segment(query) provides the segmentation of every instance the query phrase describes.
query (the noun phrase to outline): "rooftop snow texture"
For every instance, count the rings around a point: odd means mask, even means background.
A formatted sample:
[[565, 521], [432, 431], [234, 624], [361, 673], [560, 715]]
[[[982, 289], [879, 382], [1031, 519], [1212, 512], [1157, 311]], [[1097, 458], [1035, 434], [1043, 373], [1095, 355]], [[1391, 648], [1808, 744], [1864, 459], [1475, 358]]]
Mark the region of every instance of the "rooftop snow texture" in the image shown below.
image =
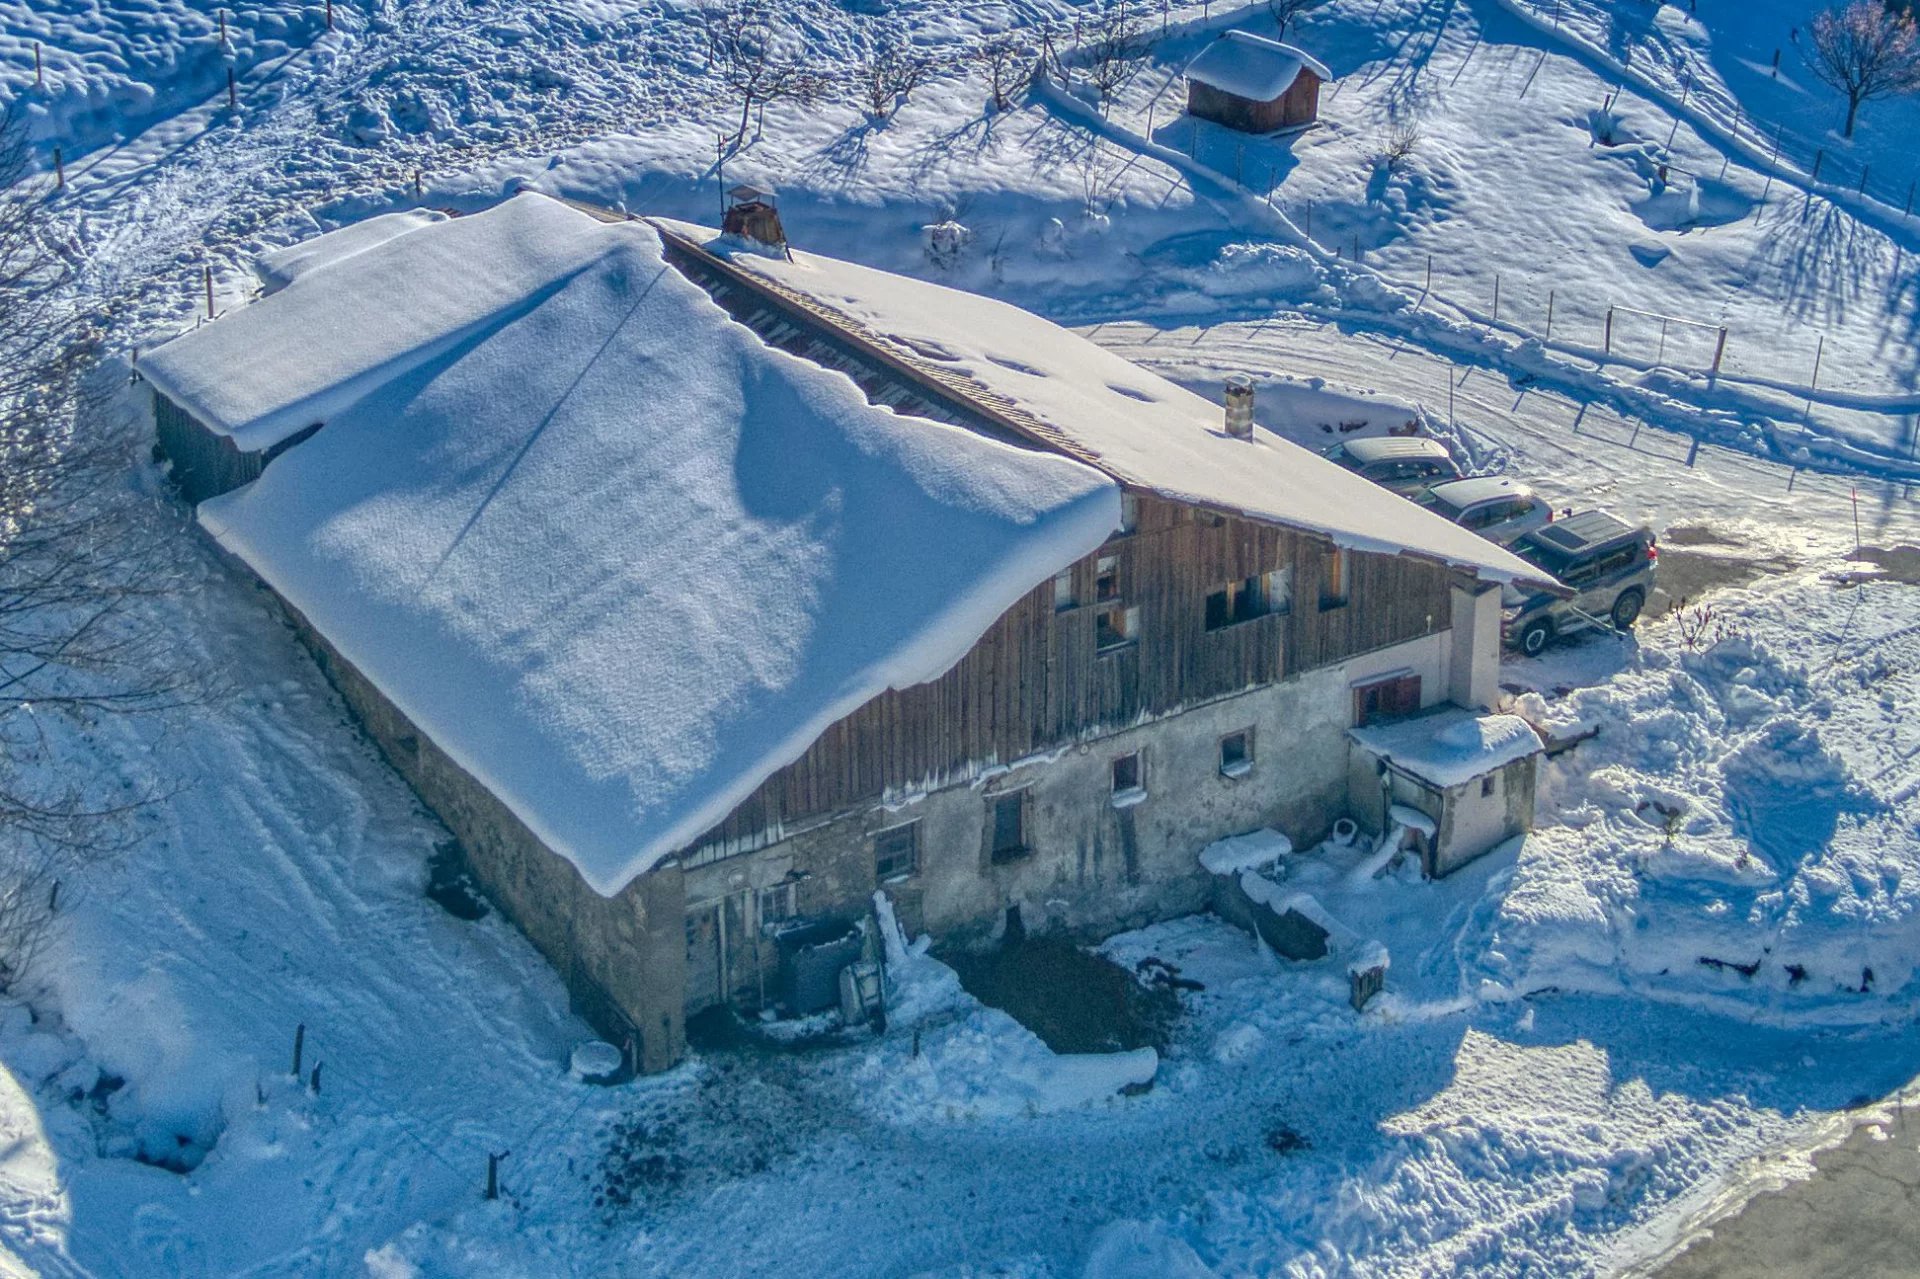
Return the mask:
[[702, 245], [748, 273], [760, 275], [823, 303], [908, 361], [964, 378], [1008, 400], [1073, 443], [1083, 456], [1125, 483], [1174, 498], [1321, 534], [1351, 549], [1392, 554], [1409, 551], [1442, 561], [1488, 580], [1552, 584], [1549, 574], [1506, 550], [1260, 427], [1252, 443], [1227, 436], [1221, 407], [1047, 320], [1004, 302], [796, 250], [791, 260], [734, 247], [707, 228], [662, 220], [664, 229]]
[[1223, 34], [1187, 64], [1185, 76], [1233, 96], [1263, 102], [1271, 102], [1289, 91], [1304, 66], [1325, 82], [1333, 79], [1327, 67], [1296, 47], [1236, 29]]
[[284, 288], [245, 308], [188, 332], [143, 358], [142, 371], [154, 387], [245, 451], [266, 449], [316, 422], [325, 421], [363, 395], [528, 305], [538, 290], [552, 288], [603, 254], [607, 242], [595, 220], [550, 199], [511, 202], [517, 211], [504, 219], [460, 218], [410, 228], [367, 245], [368, 232], [349, 227], [312, 241], [307, 251], [320, 260], [304, 277], [335, 276], [329, 287]]
[[418, 209], [373, 216], [328, 233], [265, 253], [256, 262], [256, 271], [268, 292], [277, 291], [306, 273], [375, 247], [419, 227], [447, 220], [447, 214], [431, 210]]
[[1450, 708], [1410, 719], [1348, 730], [1354, 741], [1401, 770], [1441, 788], [1457, 787], [1544, 749], [1538, 734], [1523, 718], [1508, 714], [1481, 715], [1461, 708]]
[[[424, 360], [374, 359], [320, 433], [283, 455], [255, 483], [202, 505], [201, 521], [293, 605], [424, 732], [606, 895], [699, 837], [831, 724], [881, 692], [938, 677], [1020, 596], [1102, 542], [1119, 523], [1117, 489], [1086, 465], [871, 406], [848, 379], [767, 347], [663, 261], [656, 233], [639, 222], [610, 227], [538, 195], [524, 195], [488, 212], [423, 229], [314, 273], [217, 325], [267, 351], [294, 351], [298, 327], [317, 312], [349, 322], [356, 307], [383, 310], [397, 294], [440, 314], [466, 310], [444, 294], [470, 285], [495, 298], [501, 275], [515, 279], [523, 296]], [[212, 383], [231, 347], [195, 342], [169, 359], [181, 383]], [[489, 271], [447, 271], [448, 250]]]

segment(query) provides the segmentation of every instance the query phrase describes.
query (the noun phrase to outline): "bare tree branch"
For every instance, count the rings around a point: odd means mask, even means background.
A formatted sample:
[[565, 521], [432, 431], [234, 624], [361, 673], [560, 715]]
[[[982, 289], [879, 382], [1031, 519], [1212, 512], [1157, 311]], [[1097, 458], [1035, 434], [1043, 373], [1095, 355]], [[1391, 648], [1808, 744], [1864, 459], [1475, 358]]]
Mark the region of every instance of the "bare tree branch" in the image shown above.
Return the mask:
[[808, 102], [823, 96], [829, 85], [825, 78], [811, 71], [799, 54], [796, 41], [776, 25], [776, 6], [768, 0], [711, 0], [698, 10], [710, 63], [741, 102], [741, 115], [734, 141], [744, 142], [754, 107], [785, 100]]
[[1920, 90], [1920, 41], [1912, 15], [1896, 11], [1880, 0], [1854, 0], [1846, 5], [1817, 14], [1811, 26], [1811, 53], [1804, 55], [1813, 74], [1846, 97], [1848, 105], [1843, 135], [1852, 138], [1860, 106], [1868, 100]]

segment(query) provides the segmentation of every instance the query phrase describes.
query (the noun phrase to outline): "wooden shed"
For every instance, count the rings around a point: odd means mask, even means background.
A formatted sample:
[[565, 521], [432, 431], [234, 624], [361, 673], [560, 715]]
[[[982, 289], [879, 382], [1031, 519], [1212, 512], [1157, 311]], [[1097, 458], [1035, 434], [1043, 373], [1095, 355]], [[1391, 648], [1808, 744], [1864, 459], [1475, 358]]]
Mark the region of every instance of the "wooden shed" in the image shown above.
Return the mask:
[[1266, 133], [1308, 126], [1316, 121], [1320, 86], [1332, 77], [1324, 65], [1296, 47], [1238, 30], [1226, 32], [1187, 64], [1188, 112], [1197, 118], [1208, 119], [1243, 132]]

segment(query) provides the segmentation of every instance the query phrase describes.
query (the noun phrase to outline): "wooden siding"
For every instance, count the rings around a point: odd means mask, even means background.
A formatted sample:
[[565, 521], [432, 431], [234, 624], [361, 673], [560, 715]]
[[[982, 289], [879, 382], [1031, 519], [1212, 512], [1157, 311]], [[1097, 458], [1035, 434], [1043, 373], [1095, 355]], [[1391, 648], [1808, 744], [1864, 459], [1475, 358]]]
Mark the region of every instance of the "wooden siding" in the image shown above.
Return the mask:
[[[951, 671], [931, 683], [883, 694], [829, 728], [798, 761], [779, 771], [691, 850], [714, 854], [752, 849], [825, 815], [877, 800], [892, 790], [961, 781], [980, 767], [1013, 761], [1076, 740], [1432, 633], [1450, 625], [1450, 570], [1404, 556], [1348, 554], [1347, 605], [1320, 607], [1329, 544], [1317, 537], [1140, 494], [1136, 530], [1113, 539], [1073, 568], [1076, 605], [1056, 612], [1053, 583], [1044, 583], [1011, 607]], [[1205, 629], [1206, 596], [1229, 582], [1289, 567], [1292, 572], [1292, 608], [1212, 631]], [[1095, 625], [1102, 606], [1093, 601], [1097, 560], [1117, 556], [1119, 604], [1141, 610], [1138, 641], [1106, 653], [1095, 652]]]
[[1243, 132], [1263, 133], [1310, 124], [1317, 119], [1320, 78], [1310, 70], [1303, 68], [1285, 93], [1271, 101], [1259, 101], [1238, 96], [1197, 81], [1189, 81], [1188, 112], [1197, 117], [1214, 121]]
[[257, 479], [265, 463], [261, 454], [239, 451], [230, 437], [212, 432], [172, 400], [156, 391], [154, 395], [156, 434], [161, 451], [172, 464], [172, 477], [187, 501], [194, 504]]

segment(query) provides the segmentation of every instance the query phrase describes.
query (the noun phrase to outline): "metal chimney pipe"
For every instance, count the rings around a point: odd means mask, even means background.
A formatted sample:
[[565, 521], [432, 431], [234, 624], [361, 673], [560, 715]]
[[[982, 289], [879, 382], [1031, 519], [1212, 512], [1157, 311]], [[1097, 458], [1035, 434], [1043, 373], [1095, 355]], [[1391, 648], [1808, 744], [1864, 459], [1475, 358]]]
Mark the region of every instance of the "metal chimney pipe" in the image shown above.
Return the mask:
[[1255, 394], [1253, 381], [1248, 376], [1236, 374], [1227, 379], [1225, 390], [1225, 422], [1228, 435], [1237, 439], [1251, 441], [1253, 437]]

